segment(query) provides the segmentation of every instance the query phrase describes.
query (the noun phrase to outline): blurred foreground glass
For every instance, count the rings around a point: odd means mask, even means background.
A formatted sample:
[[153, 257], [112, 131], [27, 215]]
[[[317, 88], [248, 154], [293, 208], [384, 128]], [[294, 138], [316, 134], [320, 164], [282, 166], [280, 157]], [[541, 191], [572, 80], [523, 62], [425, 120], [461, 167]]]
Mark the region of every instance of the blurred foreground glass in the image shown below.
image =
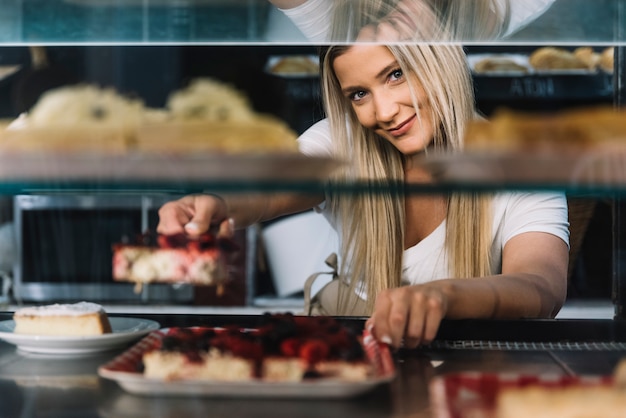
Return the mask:
[[282, 22], [285, 30], [268, 24], [272, 17], [283, 13], [263, 0], [0, 0], [0, 44], [69, 44], [102, 43], [120, 44], [188, 42], [213, 44], [228, 43], [256, 44], [270, 42], [280, 44], [334, 42], [352, 42], [356, 40], [445, 42], [454, 41], [466, 43], [599, 43], [622, 44], [626, 43], [626, 0], [307, 0], [318, 5], [308, 24], [320, 37], [313, 39], [309, 36], [294, 40], [293, 33], [286, 27], [293, 24], [286, 19]]

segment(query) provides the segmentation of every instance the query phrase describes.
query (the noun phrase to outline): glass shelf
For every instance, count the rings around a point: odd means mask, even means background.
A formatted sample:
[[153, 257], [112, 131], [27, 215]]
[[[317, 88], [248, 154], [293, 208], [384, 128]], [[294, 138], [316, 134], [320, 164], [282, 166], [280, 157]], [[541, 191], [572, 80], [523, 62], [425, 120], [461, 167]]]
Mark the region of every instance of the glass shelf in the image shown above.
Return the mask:
[[338, 184], [315, 181], [255, 181], [251, 180], [223, 181], [208, 180], [204, 181], [186, 181], [179, 179], [167, 180], [126, 181], [121, 180], [81, 181], [4, 181], [0, 183], [0, 195], [46, 195], [50, 194], [61, 195], [84, 195], [107, 194], [138, 195], [184, 195], [200, 193], [235, 194], [244, 193], [306, 193], [313, 194], [320, 193], [355, 194], [377, 194], [396, 189], [408, 194], [424, 194], [477, 192], [484, 193], [508, 191], [563, 192], [570, 196], [605, 198], [626, 196], [626, 183], [620, 185], [610, 184], [571, 184], [551, 182], [538, 183], [510, 182], [441, 182], [433, 184], [414, 184], [406, 185], [395, 183], [382, 183], [374, 185], [362, 182], [352, 182], [348, 184]]
[[[199, 44], [263, 44], [272, 43], [281, 44], [306, 43], [306, 38], [294, 33], [292, 24], [265, 0], [19, 0], [0, 0], [0, 43], [7, 45], [46, 44]], [[543, 43], [562, 44], [567, 43], [622, 44], [626, 42], [625, 0], [558, 0], [555, 4], [531, 24], [514, 33], [495, 39], [476, 39], [467, 35], [454, 39], [467, 43], [482, 43], [489, 42], [506, 44], [527, 43], [539, 44]], [[443, 40], [422, 35], [422, 41], [435, 42]], [[345, 37], [329, 41], [345, 41]], [[353, 0], [351, 8], [359, 2]], [[467, 3], [474, 0], [463, 0]]]

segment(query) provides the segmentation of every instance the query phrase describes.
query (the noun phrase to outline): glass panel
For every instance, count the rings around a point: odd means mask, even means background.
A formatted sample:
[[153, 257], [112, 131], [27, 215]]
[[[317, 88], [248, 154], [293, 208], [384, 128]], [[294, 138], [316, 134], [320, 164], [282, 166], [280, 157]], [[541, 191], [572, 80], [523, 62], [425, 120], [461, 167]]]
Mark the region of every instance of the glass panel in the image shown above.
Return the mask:
[[374, 2], [367, 0], [308, 0], [306, 8], [300, 13], [302, 32], [281, 12], [264, 0], [0, 0], [0, 42], [6, 44], [149, 43], [153, 44], [172, 43], [275, 43], [280, 44], [334, 42], [375, 39], [388, 41], [415, 40], [434, 42], [455, 40], [470, 43], [478, 42], [511, 43], [602, 43], [621, 44], [625, 42], [625, 0], [467, 0], [461, 1], [391, 0]]

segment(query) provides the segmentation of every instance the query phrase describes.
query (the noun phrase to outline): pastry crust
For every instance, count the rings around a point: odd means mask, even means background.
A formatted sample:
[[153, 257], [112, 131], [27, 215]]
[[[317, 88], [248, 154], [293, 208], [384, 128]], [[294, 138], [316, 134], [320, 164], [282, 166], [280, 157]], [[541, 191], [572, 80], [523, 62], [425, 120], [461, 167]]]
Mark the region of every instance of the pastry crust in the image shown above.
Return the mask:
[[582, 47], [576, 48], [573, 52], [574, 56], [586, 65], [588, 69], [592, 70], [596, 70], [598, 66], [600, 59], [600, 54], [596, 53], [593, 48], [586, 46], [588, 47]]
[[319, 72], [319, 65], [307, 56], [288, 56], [280, 58], [280, 59], [270, 67], [269, 72], [276, 74], [287, 74], [310, 75], [317, 75]]
[[250, 106], [246, 95], [227, 84], [213, 79], [202, 78], [195, 80], [187, 87], [171, 94], [166, 109], [146, 109], [141, 101], [128, 99], [111, 90], [89, 85], [81, 85], [51, 90], [43, 96], [30, 113], [22, 116], [7, 126], [0, 125], [0, 153], [78, 154], [99, 153], [122, 155], [133, 153], [192, 154], [200, 152], [223, 153], [297, 152], [296, 133], [284, 122], [275, 117], [256, 113]]
[[199, 78], [194, 80], [186, 87], [172, 93], [167, 100], [167, 107], [173, 121], [235, 122], [250, 122], [254, 117], [254, 113], [245, 94], [228, 84], [209, 78]]
[[468, 126], [465, 137], [465, 146], [466, 150], [495, 151], [509, 151], [532, 152], [545, 151], [549, 152], [576, 151], [610, 149], [616, 146], [623, 148], [623, 143], [626, 136], [626, 112], [606, 106], [564, 111], [554, 114], [535, 114], [502, 110], [496, 112], [490, 121], [482, 120], [474, 121]]
[[609, 47], [604, 49], [600, 55], [599, 62], [599, 66], [605, 71], [609, 73], [614, 73], [614, 61], [615, 47]]
[[485, 58], [477, 62], [474, 66], [474, 71], [477, 73], [508, 73], [510, 72], [527, 74], [529, 70], [526, 66], [519, 64], [510, 58], [500, 57], [488, 57], [490, 58]]
[[556, 47], [543, 47], [534, 51], [529, 58], [529, 62], [534, 69], [539, 70], [561, 70], [584, 69], [588, 69], [587, 64], [579, 59], [571, 52], [565, 49]]
[[297, 152], [297, 135], [283, 122], [270, 116], [257, 116], [244, 123], [232, 121], [214, 122], [199, 121], [152, 123], [146, 124], [138, 130], [135, 148], [139, 153], [193, 154], [199, 152], [244, 153]]

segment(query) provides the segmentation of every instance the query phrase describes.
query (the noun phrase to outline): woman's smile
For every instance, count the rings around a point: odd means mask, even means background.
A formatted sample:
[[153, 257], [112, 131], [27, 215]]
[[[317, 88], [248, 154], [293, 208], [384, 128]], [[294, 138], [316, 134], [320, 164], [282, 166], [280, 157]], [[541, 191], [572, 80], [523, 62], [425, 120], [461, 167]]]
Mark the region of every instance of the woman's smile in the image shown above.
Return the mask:
[[397, 138], [402, 136], [409, 132], [413, 126], [417, 117], [414, 113], [411, 117], [406, 120], [395, 127], [387, 130], [392, 136]]

